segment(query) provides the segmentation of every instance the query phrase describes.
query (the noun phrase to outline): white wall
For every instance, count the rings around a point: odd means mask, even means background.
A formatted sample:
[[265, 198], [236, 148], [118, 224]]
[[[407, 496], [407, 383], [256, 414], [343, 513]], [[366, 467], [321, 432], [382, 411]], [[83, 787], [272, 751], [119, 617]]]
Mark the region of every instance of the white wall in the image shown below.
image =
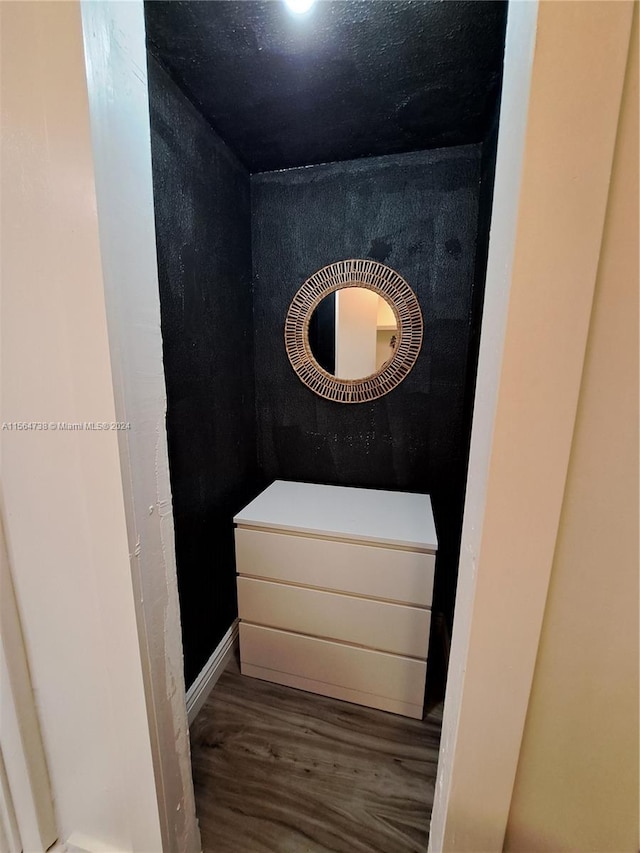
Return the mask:
[[[117, 433], [113, 431], [48, 430], [0, 431], [3, 510], [6, 536], [62, 841], [76, 833], [116, 851], [160, 851], [162, 844], [130, 568], [129, 551]], [[2, 403], [1, 422], [116, 422], [100, 251], [80, 9], [78, 3], [0, 3], [2, 75], [1, 195], [2, 199]]]
[[505, 58], [505, 72], [485, 301], [454, 626], [430, 844], [432, 851], [499, 851], [503, 846], [556, 542], [574, 426], [603, 227], [631, 21], [632, 3], [523, 3], [510, 3]]
[[626, 80], [595, 297], [566, 489], [539, 649], [506, 836], [506, 851], [581, 851], [585, 853], [634, 853], [638, 848], [638, 602], [639, 598], [638, 405], [638, 234], [638, 32], [636, 24]]

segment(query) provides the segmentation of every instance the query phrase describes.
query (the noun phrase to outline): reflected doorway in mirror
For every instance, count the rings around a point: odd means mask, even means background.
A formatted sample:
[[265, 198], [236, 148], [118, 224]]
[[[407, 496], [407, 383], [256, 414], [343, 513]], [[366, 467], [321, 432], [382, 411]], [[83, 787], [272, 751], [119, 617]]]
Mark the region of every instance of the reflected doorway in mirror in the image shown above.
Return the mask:
[[341, 379], [361, 380], [379, 372], [392, 357], [397, 346], [398, 320], [388, 300], [368, 288], [352, 287], [333, 292], [322, 299], [311, 316], [309, 326], [309, 347], [318, 364], [329, 373]]

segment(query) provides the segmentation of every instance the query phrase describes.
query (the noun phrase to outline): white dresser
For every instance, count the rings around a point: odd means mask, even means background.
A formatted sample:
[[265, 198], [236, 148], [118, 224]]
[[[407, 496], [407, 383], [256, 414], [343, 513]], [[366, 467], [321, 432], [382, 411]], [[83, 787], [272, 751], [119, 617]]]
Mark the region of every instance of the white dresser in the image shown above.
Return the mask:
[[242, 674], [416, 718], [422, 718], [437, 541], [430, 498], [426, 495], [276, 481], [234, 518]]

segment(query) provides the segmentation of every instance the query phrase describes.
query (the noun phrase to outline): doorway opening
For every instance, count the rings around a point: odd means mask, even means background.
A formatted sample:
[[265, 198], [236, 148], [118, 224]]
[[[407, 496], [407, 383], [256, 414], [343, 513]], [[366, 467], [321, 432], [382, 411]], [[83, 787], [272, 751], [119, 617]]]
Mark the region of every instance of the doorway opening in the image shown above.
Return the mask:
[[[187, 688], [204, 697], [208, 676], [229, 660], [237, 617], [233, 516], [275, 479], [431, 494], [439, 539], [425, 707], [436, 714], [444, 693], [448, 639], [452, 624], [491, 209], [507, 3], [317, 2], [306, 13], [292, 12], [284, 2], [223, 2], [145, 3], [155, 211], [167, 405], [167, 426]], [[383, 399], [350, 407], [319, 399], [301, 384], [286, 359], [282, 332], [289, 303], [301, 284], [320, 267], [352, 257], [372, 259], [396, 269], [411, 285], [421, 306], [425, 340], [409, 380]], [[207, 750], [220, 752], [215, 723], [197, 721]], [[244, 693], [242, 677], [228, 671], [219, 687]], [[431, 777], [420, 788], [426, 804], [433, 793], [435, 759]], [[271, 687], [273, 702], [285, 700]]]

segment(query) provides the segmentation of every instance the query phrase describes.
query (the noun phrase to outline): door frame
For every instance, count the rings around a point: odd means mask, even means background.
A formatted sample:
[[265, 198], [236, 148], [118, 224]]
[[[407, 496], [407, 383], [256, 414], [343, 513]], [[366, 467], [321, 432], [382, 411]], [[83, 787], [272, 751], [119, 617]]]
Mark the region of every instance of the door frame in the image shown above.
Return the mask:
[[606, 3], [518, 2], [509, 5], [491, 231], [453, 632], [429, 851], [501, 851], [503, 847], [543, 620], [570, 455], [597, 272], [631, 28], [633, 2]]
[[[571, 445], [593, 295], [631, 23], [632, 1], [613, 4], [512, 2], [509, 11], [493, 211], [455, 619], [429, 850], [502, 850], [536, 658]], [[141, 445], [121, 442], [130, 542], [135, 555], [141, 530], [163, 549], [173, 535], [164, 426], [162, 368], [152, 187], [143, 0], [82, 4], [105, 284], [118, 417], [124, 420], [144, 389], [129, 386], [132, 356], [150, 365], [157, 382], [153, 426], [161, 468], [159, 490], [163, 523], [149, 527], [146, 498], [151, 459]], [[176, 849], [174, 817], [178, 803], [192, 803], [178, 610], [173, 549], [165, 548], [160, 592], [169, 607], [169, 619], [151, 597], [135, 594], [158, 796], [167, 850]], [[130, 350], [136, 327], [125, 315], [130, 309], [157, 322], [156, 337], [146, 350]], [[150, 566], [144, 552], [132, 561], [133, 588], [140, 594], [150, 582]], [[139, 257], [144, 259], [142, 294], [133, 303], [131, 293], [140, 287]], [[194, 820], [182, 830], [190, 840], [198, 837]], [[175, 752], [160, 749], [167, 736], [175, 743]], [[158, 630], [168, 639], [166, 649], [156, 644]], [[158, 672], [167, 663], [168, 679]]]
[[135, 429], [117, 432], [131, 573], [162, 841], [164, 853], [197, 853], [201, 848], [196, 816], [190, 756], [174, 539], [174, 529], [165, 419], [166, 405], [156, 248], [144, 13], [143, 0], [81, 0], [81, 10], [107, 324], [117, 421], [135, 424]]
[[0, 839], [10, 853], [19, 853], [23, 850], [45, 851], [57, 840], [58, 834], [48, 771], [26, 653], [9, 560], [2, 517], [0, 516], [0, 792]]

